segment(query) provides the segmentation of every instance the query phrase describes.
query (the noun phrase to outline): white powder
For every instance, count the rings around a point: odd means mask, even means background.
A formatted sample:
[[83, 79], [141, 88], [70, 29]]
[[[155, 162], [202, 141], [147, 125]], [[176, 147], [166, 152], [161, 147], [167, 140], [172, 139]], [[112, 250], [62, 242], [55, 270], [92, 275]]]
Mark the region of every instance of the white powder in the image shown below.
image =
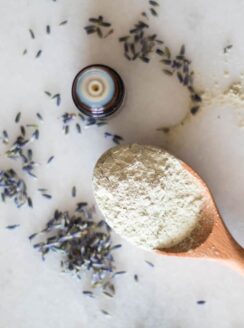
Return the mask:
[[243, 81], [238, 81], [229, 85], [227, 89], [223, 92], [219, 89], [215, 90], [206, 90], [202, 95], [202, 102], [201, 107], [212, 105], [212, 106], [221, 105], [227, 105], [232, 109], [234, 109], [234, 111], [238, 124], [238, 126], [243, 128], [244, 126], [244, 94]]
[[203, 203], [203, 190], [195, 177], [194, 177], [183, 168], [180, 161], [165, 151], [158, 147], [133, 144], [133, 145], [118, 146], [109, 150], [98, 161], [95, 168], [93, 182], [95, 198], [100, 209], [108, 223], [115, 231], [135, 244], [147, 249], [162, 248], [166, 248], [174, 246], [189, 236], [198, 223]]
[[[242, 79], [231, 84], [223, 91], [221, 87], [217, 84], [213, 88], [204, 90], [201, 94], [202, 100], [200, 104], [200, 111], [203, 112], [205, 108], [210, 106], [213, 107], [220, 106], [222, 105], [226, 107], [227, 106], [232, 110], [233, 110], [236, 118], [238, 126], [242, 128], [244, 127], [244, 82], [242, 76]], [[185, 124], [190, 122], [193, 118], [191, 113], [189, 112], [184, 118], [181, 122], [171, 128], [171, 131], [180, 128]], [[158, 130], [164, 130], [163, 128]]]

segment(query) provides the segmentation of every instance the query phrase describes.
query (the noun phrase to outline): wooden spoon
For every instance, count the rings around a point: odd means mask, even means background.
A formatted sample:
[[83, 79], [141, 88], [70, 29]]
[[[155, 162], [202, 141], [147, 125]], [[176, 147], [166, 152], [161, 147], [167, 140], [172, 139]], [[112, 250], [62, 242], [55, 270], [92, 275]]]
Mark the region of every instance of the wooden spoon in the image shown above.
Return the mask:
[[[221, 217], [211, 194], [207, 186], [199, 176], [193, 169], [183, 162], [181, 162], [183, 167], [198, 180], [198, 182], [203, 186], [205, 200], [200, 226], [194, 231], [189, 239], [170, 249], [156, 250], [159, 254], [172, 256], [201, 258], [217, 260], [230, 266], [244, 274], [244, 250], [233, 238], [226, 227]], [[192, 244], [193, 239], [198, 241]]]

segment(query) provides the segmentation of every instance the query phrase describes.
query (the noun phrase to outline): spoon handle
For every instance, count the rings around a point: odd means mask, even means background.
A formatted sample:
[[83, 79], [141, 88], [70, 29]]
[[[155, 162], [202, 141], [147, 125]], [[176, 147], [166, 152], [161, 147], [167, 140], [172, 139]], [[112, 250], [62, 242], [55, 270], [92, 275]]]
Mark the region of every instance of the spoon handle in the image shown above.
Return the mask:
[[235, 251], [235, 253], [232, 259], [225, 261], [227, 262], [226, 264], [230, 266], [234, 269], [236, 270], [243, 275], [244, 275], [244, 249], [237, 245], [240, 249]]
[[219, 260], [235, 269], [244, 275], [244, 250], [234, 239], [228, 230], [224, 223], [219, 214], [215, 218], [215, 222], [213, 230], [207, 242], [204, 246], [208, 248], [208, 255], [210, 258], [214, 258]]
[[218, 261], [220, 263], [227, 265], [233, 269], [244, 275], [244, 250], [234, 239], [231, 235], [228, 230], [215, 207], [211, 206], [207, 211], [205, 211], [206, 218], [212, 217], [214, 222], [212, 230], [205, 242], [201, 245], [195, 249], [190, 252], [180, 253], [172, 253], [169, 255], [174, 255], [186, 257], [192, 257], [209, 259]]

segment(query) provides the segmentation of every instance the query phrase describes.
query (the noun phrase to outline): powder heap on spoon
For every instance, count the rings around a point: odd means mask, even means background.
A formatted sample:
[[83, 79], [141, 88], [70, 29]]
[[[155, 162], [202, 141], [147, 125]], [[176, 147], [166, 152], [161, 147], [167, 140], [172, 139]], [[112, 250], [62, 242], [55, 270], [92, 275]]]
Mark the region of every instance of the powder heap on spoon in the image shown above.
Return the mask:
[[199, 223], [204, 202], [204, 196], [203, 188], [195, 177], [185, 170], [181, 161], [162, 149], [158, 147], [133, 144], [133, 145], [118, 146], [111, 149], [104, 154], [98, 161], [95, 168], [93, 181], [95, 197], [98, 205], [109, 225], [118, 233], [130, 241], [137, 245], [147, 249], [160, 249], [172, 247], [178, 244], [186, 238], [190, 236]]

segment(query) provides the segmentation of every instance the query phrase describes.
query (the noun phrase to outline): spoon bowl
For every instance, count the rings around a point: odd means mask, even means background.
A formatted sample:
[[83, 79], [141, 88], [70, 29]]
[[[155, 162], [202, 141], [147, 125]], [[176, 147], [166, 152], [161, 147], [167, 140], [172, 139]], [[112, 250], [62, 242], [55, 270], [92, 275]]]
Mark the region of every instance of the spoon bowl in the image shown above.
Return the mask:
[[[221, 217], [211, 194], [206, 184], [191, 167], [159, 147], [133, 144], [134, 145], [120, 145], [109, 150], [101, 156], [96, 165], [94, 172], [94, 190], [96, 200], [104, 217], [115, 231], [140, 247], [149, 246], [148, 248], [157, 252], [157, 254], [171, 256], [201, 258], [221, 261], [235, 268], [244, 273], [244, 249], [232, 238]], [[159, 224], [159, 230], [152, 234], [153, 229], [144, 229], [145, 226], [153, 225], [158, 216], [145, 209], [150, 204], [164, 205], [155, 211], [163, 214], [166, 206], [163, 201], [183, 199], [184, 193], [174, 193], [185, 189], [187, 194], [191, 192], [190, 205], [197, 196], [201, 198], [201, 207], [197, 213], [197, 223], [182, 238], [178, 238], [182, 232], [176, 229], [172, 234], [177, 242], [167, 244], [157, 240], [159, 232], [163, 231], [166, 236], [173, 236], [167, 225], [172, 224], [172, 216], [180, 222], [191, 212], [182, 212], [185, 204], [176, 202], [177, 211], [168, 211], [164, 221], [163, 229]], [[158, 182], [161, 174], [165, 177], [163, 171], [158, 170], [158, 166], [150, 167], [149, 162], [155, 164], [153, 153], [159, 161], [160, 167], [165, 165], [169, 180], [164, 184]], [[164, 151], [170, 159], [177, 162], [175, 168], [177, 177], [172, 180], [173, 172], [169, 170], [170, 164], [161, 156]], [[141, 203], [140, 192], [149, 185], [151, 187], [146, 191], [153, 194], [151, 202], [144, 204], [145, 197]], [[118, 219], [119, 207], [127, 209], [126, 215]], [[194, 181], [193, 184], [200, 187], [195, 189], [189, 189], [189, 181]], [[165, 194], [158, 196], [162, 187], [170, 197], [166, 199]], [[131, 204], [127, 205], [128, 189], [131, 196]], [[141, 157], [145, 152], [150, 152], [150, 156]], [[115, 210], [111, 217], [110, 207]], [[133, 210], [139, 206], [139, 213]], [[184, 173], [179, 178], [179, 171]], [[145, 178], [141, 176], [141, 168]], [[127, 188], [133, 184], [132, 190]], [[181, 181], [179, 185], [174, 181]], [[138, 240], [138, 235], [143, 237]], [[186, 175], [189, 179], [185, 180]], [[122, 177], [120, 181], [118, 177]]]

